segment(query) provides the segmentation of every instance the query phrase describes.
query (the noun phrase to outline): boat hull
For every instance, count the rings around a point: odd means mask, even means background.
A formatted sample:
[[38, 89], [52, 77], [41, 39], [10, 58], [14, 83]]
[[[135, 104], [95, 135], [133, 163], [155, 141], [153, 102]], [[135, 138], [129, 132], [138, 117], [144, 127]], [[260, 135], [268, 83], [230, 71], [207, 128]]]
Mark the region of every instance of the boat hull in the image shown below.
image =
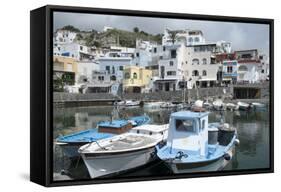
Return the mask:
[[116, 174], [122, 173], [130, 170], [144, 165], [154, 160], [156, 156], [155, 153], [155, 148], [153, 147], [135, 151], [118, 153], [100, 154], [81, 154], [89, 172], [91, 178], [95, 178], [100, 177]]
[[[223, 170], [225, 166], [229, 163], [230, 160], [226, 160], [223, 155], [219, 158], [208, 161], [201, 162], [197, 162], [183, 163], [177, 160], [171, 161], [168, 160], [166, 161], [165, 162], [175, 174], [186, 173], [205, 172], [211, 172]], [[227, 152], [231, 158], [232, 158], [235, 153], [235, 146], [232, 146]]]

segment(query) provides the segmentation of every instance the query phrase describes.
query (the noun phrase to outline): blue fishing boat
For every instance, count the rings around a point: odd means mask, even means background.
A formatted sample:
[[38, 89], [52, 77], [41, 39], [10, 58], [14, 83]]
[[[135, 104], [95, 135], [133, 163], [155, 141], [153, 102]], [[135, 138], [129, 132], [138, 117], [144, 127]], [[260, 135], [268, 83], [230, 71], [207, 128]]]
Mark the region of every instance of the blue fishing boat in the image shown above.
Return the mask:
[[116, 120], [99, 122], [96, 128], [81, 131], [67, 135], [58, 137], [55, 144], [60, 146], [62, 149], [65, 155], [69, 157], [74, 157], [79, 156], [78, 150], [81, 146], [91, 142], [95, 142], [99, 140], [112, 137], [115, 135], [124, 133], [129, 131], [131, 128], [150, 123], [150, 118], [147, 116], [134, 116], [136, 117], [131, 117], [125, 120], [123, 119], [118, 119]]
[[229, 126], [229, 124], [223, 123], [208, 123], [208, 112], [179, 111], [171, 114], [168, 134], [167, 143], [161, 147], [157, 146], [157, 156], [167, 164], [174, 173], [204, 172], [217, 171], [223, 169], [230, 160], [234, 154], [235, 145], [239, 143], [237, 136], [237, 132], [235, 128]]

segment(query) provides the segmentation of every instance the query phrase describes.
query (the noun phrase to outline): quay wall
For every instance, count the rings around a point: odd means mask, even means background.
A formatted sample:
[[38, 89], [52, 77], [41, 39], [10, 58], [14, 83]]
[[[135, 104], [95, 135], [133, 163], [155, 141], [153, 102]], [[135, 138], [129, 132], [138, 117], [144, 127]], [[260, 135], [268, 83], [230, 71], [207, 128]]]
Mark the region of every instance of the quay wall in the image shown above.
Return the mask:
[[[158, 101], [183, 102], [183, 91], [171, 91], [167, 92], [162, 92], [140, 93], [124, 93], [119, 96], [108, 93], [90, 93], [82, 94], [72, 93], [54, 92], [53, 96], [53, 100], [54, 106], [63, 106], [61, 107], [70, 106], [80, 106], [103, 105], [112, 105], [115, 101], [126, 100], [139, 100], [145, 102], [154, 101]], [[197, 99], [203, 100], [208, 98], [209, 102], [217, 98], [221, 98], [227, 101], [231, 102], [231, 101], [235, 102], [236, 100], [233, 99], [233, 87], [215, 87], [211, 88], [205, 88], [186, 90], [185, 95], [186, 101], [193, 101]], [[269, 101], [269, 90], [268, 86], [260, 86], [261, 91], [260, 98], [250, 99], [245, 99], [245, 101]]]

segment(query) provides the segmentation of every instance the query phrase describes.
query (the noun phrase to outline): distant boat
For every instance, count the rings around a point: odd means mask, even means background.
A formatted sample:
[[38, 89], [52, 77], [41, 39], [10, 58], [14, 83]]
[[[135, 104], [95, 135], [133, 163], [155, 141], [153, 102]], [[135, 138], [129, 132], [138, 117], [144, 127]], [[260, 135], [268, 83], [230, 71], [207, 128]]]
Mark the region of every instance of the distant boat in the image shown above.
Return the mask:
[[179, 173], [202, 172], [206, 172], [222, 170], [226, 166], [233, 156], [234, 154], [235, 145], [239, 143], [237, 136], [237, 132], [235, 128], [231, 127], [227, 124], [215, 123], [208, 123], [208, 112], [203, 112], [199, 113], [188, 111], [179, 111], [171, 114], [168, 135], [167, 144], [163, 146], [156, 146], [157, 150], [157, 155], [175, 174]]
[[219, 111], [226, 110], [226, 106], [225, 105], [221, 99], [218, 99], [213, 102], [213, 107], [214, 109]]
[[117, 106], [126, 106], [128, 107], [133, 106], [139, 106], [140, 105], [140, 101], [132, 100], [127, 100], [123, 101], [117, 102]]
[[147, 102], [145, 103], [144, 103], [143, 107], [145, 108], [143, 109], [156, 110], [161, 108], [161, 104], [162, 105], [166, 102]]
[[79, 151], [86, 165], [91, 178], [106, 176], [120, 173], [139, 167], [148, 163], [156, 159], [155, 150], [155, 146], [162, 141], [167, 140], [167, 133], [168, 125], [145, 125], [132, 129], [130, 132], [115, 136], [111, 138], [105, 139], [82, 146]]
[[243, 102], [238, 102], [237, 105], [239, 106], [239, 110], [249, 110], [250, 108], [250, 104]]
[[176, 108], [177, 106], [177, 105], [170, 102], [166, 102], [160, 105], [162, 106], [159, 107], [164, 108]]
[[262, 109], [266, 108], [266, 105], [262, 103], [254, 102], [250, 104], [252, 105], [254, 109]]
[[99, 122], [96, 128], [81, 131], [67, 135], [58, 137], [55, 144], [61, 147], [64, 153], [65, 154], [69, 157], [74, 157], [79, 156], [78, 149], [83, 145], [88, 144], [86, 143], [97, 141], [103, 139], [112, 137], [118, 134], [124, 133], [129, 131], [131, 128], [150, 123], [150, 118], [147, 116], [134, 116], [136, 117], [131, 117], [126, 120], [118, 120]]
[[226, 106], [227, 109], [232, 111], [237, 110], [239, 109], [239, 105], [237, 105], [233, 103], [227, 103]]

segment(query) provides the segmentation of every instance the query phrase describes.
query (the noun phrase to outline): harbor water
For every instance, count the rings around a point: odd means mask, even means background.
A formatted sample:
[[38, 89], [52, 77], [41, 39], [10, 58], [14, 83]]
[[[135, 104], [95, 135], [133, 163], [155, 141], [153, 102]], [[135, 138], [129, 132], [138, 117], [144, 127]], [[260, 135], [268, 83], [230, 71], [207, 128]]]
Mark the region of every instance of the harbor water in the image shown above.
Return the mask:
[[[236, 170], [268, 168], [270, 164], [269, 127], [269, 114], [268, 110], [262, 110], [258, 111], [227, 111], [221, 112], [215, 111], [211, 111], [209, 117], [209, 122], [219, 122], [223, 116], [225, 122], [237, 128], [240, 145], [236, 149], [236, 154], [225, 168], [225, 170]], [[121, 108], [117, 110], [110, 106], [93, 106], [91, 107], [57, 108], [54, 108], [53, 125], [53, 137], [56, 138], [61, 135], [65, 135], [88, 129], [95, 128], [98, 122], [121, 118], [126, 118], [132, 116], [144, 115], [145, 114], [151, 118], [151, 123], [156, 124], [164, 124], [169, 122], [169, 118], [173, 110], [168, 109], [154, 110], [156, 111], [147, 110], [142, 107]], [[86, 167], [83, 162], [82, 158], [69, 159], [64, 155], [59, 147], [54, 144], [53, 152], [54, 180], [66, 179], [88, 179], [90, 178]], [[168, 175], [172, 172], [160, 161], [155, 161], [139, 169], [132, 170], [129, 172], [118, 175], [113, 177], [124, 177], [155, 176]], [[67, 177], [61, 175], [61, 173], [67, 175]]]

